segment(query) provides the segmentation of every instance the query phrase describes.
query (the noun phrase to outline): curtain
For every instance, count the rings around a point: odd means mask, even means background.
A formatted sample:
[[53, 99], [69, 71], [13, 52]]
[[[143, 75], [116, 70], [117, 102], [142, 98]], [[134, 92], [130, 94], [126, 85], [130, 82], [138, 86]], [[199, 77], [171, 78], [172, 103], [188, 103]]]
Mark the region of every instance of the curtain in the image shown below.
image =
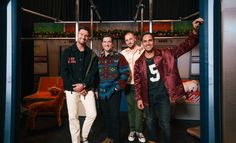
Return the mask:
[[[63, 20], [68, 21], [73, 21], [75, 18], [75, 0], [36, 0], [38, 1], [32, 0], [22, 0], [22, 7], [50, 16]], [[189, 15], [199, 10], [199, 0], [153, 0], [153, 19], [179, 19], [179, 17], [184, 17]], [[136, 6], [140, 0], [93, 0], [94, 3], [103, 20], [113, 20], [111, 21], [120, 20], [133, 20], [136, 10]], [[80, 20], [85, 21], [83, 20], [89, 21], [90, 17], [90, 4], [89, 0], [80, 0]], [[149, 1], [147, 0], [143, 0], [143, 4], [145, 5], [144, 12], [144, 19], [148, 19]], [[95, 21], [97, 18], [95, 15], [94, 17]], [[138, 18], [140, 20], [140, 13]]]

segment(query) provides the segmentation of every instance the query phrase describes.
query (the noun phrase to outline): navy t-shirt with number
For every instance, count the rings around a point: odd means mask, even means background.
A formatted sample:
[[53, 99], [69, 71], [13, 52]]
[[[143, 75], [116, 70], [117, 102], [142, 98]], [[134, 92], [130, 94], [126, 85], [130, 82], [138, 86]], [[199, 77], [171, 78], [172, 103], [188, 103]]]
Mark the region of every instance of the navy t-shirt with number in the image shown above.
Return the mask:
[[148, 59], [146, 58], [147, 71], [148, 83], [148, 87], [149, 99], [150, 105], [154, 105], [158, 99], [159, 98], [162, 96], [166, 96], [167, 94], [166, 87], [165, 89], [164, 83], [160, 76], [159, 72], [155, 64], [154, 65], [154, 61], [153, 58]]

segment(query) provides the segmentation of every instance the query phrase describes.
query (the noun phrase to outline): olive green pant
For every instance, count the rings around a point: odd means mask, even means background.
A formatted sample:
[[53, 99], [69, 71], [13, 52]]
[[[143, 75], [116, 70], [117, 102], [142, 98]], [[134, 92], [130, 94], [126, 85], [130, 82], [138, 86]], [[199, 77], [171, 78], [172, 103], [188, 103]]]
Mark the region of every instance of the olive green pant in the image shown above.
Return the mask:
[[137, 104], [135, 99], [135, 95], [134, 86], [132, 85], [127, 85], [126, 95], [127, 105], [128, 113], [129, 123], [130, 131], [143, 132], [143, 115], [142, 110], [138, 109]]

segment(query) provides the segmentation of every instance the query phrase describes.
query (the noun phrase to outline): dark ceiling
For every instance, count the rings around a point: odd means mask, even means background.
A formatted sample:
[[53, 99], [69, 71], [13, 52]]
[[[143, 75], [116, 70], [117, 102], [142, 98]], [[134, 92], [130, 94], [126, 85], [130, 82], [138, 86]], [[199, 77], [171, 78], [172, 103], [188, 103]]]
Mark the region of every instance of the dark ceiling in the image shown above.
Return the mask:
[[[63, 20], [68, 21], [75, 21], [75, 0], [22, 0], [21, 3], [22, 7], [50, 16]], [[196, 12], [199, 11], [199, 0], [153, 0], [153, 19], [179, 19], [179, 17], [184, 17]], [[132, 20], [134, 18], [139, 0], [92, 0], [101, 16], [102, 20], [105, 21], [110, 20], [114, 21], [121, 20]], [[90, 19], [90, 0], [79, 0], [80, 6], [80, 20], [87, 21]], [[149, 5], [149, 0], [143, 0], [144, 7], [144, 19], [148, 19]], [[140, 14], [137, 18], [140, 19]], [[97, 19], [96, 15], [94, 18]], [[29, 17], [31, 16], [26, 16]]]

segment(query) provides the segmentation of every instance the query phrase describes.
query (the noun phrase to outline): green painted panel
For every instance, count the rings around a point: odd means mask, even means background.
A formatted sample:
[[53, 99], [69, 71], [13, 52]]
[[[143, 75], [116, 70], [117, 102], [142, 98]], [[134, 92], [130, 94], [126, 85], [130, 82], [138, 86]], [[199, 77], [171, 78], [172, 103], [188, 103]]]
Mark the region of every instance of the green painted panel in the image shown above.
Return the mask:
[[187, 32], [191, 30], [192, 30], [192, 21], [182, 21], [180, 22], [173, 22], [173, 32]]
[[64, 32], [64, 24], [60, 23], [34, 23], [34, 32], [36, 33], [40, 33], [55, 32]]

